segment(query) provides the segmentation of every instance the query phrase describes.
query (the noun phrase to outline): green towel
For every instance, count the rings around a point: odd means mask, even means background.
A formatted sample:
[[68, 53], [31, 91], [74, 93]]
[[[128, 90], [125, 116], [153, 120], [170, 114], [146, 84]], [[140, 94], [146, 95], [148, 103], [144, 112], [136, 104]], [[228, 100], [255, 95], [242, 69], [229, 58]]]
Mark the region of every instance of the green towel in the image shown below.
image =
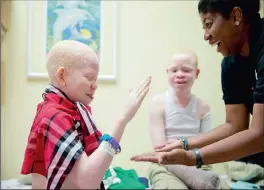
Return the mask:
[[[109, 186], [108, 189], [145, 189], [145, 186], [138, 180], [138, 176], [135, 170], [131, 169], [132, 170], [124, 170], [120, 167], [115, 167], [113, 168], [116, 173], [116, 177], [120, 179], [121, 181], [121, 183], [116, 183]], [[110, 171], [108, 169], [105, 174], [104, 179], [105, 180], [109, 177], [111, 177], [112, 176]]]

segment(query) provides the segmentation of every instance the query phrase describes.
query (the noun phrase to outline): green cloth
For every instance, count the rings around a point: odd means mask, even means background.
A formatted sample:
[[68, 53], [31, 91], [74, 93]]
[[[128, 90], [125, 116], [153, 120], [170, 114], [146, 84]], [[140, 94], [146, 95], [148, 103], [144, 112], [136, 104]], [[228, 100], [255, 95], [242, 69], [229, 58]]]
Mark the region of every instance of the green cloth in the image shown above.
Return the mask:
[[[138, 180], [138, 176], [135, 170], [131, 169], [132, 170], [124, 170], [120, 167], [115, 167], [113, 168], [116, 173], [116, 177], [120, 179], [121, 181], [121, 183], [116, 183], [109, 186], [108, 189], [145, 189], [145, 186]], [[108, 169], [105, 174], [104, 179], [105, 180], [109, 177], [111, 177], [112, 176], [110, 171]]]

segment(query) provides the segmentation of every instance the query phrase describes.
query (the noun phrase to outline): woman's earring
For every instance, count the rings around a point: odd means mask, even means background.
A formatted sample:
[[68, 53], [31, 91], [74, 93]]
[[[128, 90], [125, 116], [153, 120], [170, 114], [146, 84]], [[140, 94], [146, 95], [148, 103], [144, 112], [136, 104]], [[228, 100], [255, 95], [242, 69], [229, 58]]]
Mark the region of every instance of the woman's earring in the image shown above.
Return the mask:
[[236, 21], [235, 24], [237, 27], [239, 25], [239, 21]]

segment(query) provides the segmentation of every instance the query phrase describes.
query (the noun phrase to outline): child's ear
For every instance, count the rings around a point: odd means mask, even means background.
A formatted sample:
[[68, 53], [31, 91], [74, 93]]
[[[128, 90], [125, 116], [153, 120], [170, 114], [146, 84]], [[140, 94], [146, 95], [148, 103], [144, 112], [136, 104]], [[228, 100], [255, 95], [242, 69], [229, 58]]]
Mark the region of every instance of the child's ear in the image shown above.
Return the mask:
[[65, 86], [66, 85], [65, 80], [65, 68], [64, 67], [60, 67], [57, 71], [57, 75], [59, 84], [63, 86]]
[[198, 67], [196, 70], [196, 77], [197, 79], [200, 73], [200, 69]]

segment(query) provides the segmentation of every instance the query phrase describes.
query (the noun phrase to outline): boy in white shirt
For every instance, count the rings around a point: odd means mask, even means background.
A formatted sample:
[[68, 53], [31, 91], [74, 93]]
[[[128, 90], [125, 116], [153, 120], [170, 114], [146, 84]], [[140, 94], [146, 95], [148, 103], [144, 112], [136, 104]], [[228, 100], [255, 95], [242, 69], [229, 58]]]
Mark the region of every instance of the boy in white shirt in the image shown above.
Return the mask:
[[[198, 67], [198, 63], [196, 54], [190, 51], [181, 52], [175, 53], [172, 58], [172, 63], [167, 68], [168, 80], [170, 87], [167, 91], [154, 97], [150, 106], [149, 121], [150, 133], [153, 149], [155, 149], [169, 141], [188, 138], [210, 130], [211, 126], [211, 116], [210, 107], [206, 102], [192, 94], [191, 91], [194, 82], [198, 76], [200, 71]], [[193, 181], [183, 179], [187, 177], [180, 174], [184, 171], [185, 175], [188, 168], [188, 173], [198, 173], [200, 174], [193, 177], [197, 179], [205, 180], [208, 174], [212, 175], [212, 172], [209, 173], [192, 167], [175, 165], [176, 166], [164, 166], [156, 164], [152, 164], [149, 171], [149, 177], [152, 188], [157, 189], [165, 188], [172, 189], [187, 189], [195, 182]], [[210, 166], [205, 169], [209, 170]]]

